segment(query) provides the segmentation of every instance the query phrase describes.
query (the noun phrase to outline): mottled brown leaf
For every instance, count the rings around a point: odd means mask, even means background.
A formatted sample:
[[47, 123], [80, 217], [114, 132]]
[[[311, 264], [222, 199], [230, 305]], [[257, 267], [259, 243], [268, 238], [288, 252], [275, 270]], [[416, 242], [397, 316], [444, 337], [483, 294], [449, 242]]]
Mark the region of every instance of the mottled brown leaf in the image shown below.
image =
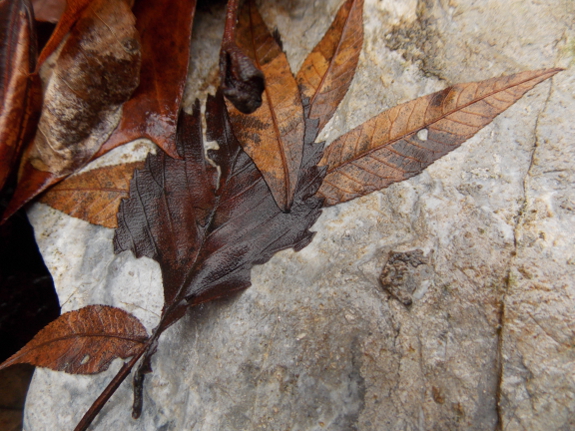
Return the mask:
[[238, 17], [239, 5], [239, 0], [229, 0], [227, 4], [225, 25], [219, 61], [221, 87], [224, 95], [239, 111], [245, 114], [252, 113], [261, 106], [262, 100], [262, 93], [265, 87], [265, 79], [263, 73], [258, 69], [250, 58], [244, 54], [235, 42], [236, 36], [236, 26]]
[[34, 127], [40, 107], [40, 83], [38, 79], [29, 76], [34, 71], [36, 62], [36, 48], [32, 10], [28, 0], [0, 0], [0, 149], [0, 188], [1, 190], [12, 168], [17, 162], [21, 146], [30, 127]]
[[24, 150], [16, 191], [5, 213], [5, 219], [28, 201], [54, 183], [75, 172], [89, 162], [114, 130], [120, 120], [123, 103], [130, 98], [139, 81], [140, 59], [139, 35], [134, 25], [135, 20], [127, 0], [94, 0], [84, 11], [74, 26], [63, 46], [45, 90], [43, 106], [34, 141]]
[[[40, 67], [43, 63], [58, 47], [85, 10], [94, 0], [66, 0], [63, 12], [59, 17], [59, 21], [50, 38], [42, 51], [38, 60], [38, 67]], [[54, 8], [51, 8], [52, 10], [49, 15], [55, 15]], [[42, 18], [42, 10], [40, 10], [40, 15]], [[53, 21], [54, 16], [48, 20]], [[43, 5], [40, 4], [39, 7]]]
[[339, 10], [332, 24], [322, 39], [308, 56], [302, 65], [296, 79], [302, 91], [302, 97], [309, 99], [309, 118], [319, 120], [318, 128], [320, 132], [326, 124], [330, 120], [347, 91], [354, 76], [363, 42], [363, 0], [346, 0]]
[[145, 162], [136, 162], [126, 164], [110, 166], [95, 169], [69, 177], [52, 188], [42, 195], [39, 201], [46, 204], [71, 216], [82, 219], [91, 223], [109, 228], [117, 228], [117, 214], [121, 199], [128, 197], [129, 185], [134, 169], [143, 167]]
[[279, 207], [285, 211], [290, 209], [294, 196], [302, 154], [304, 130], [303, 111], [299, 90], [285, 55], [263, 21], [253, 2], [248, 1], [241, 11], [236, 33], [238, 46], [265, 75], [265, 89], [262, 96], [262, 106], [252, 114], [246, 116], [229, 104], [230, 117], [237, 137], [244, 150], [248, 153], [262, 173]]
[[425, 96], [387, 110], [340, 137], [328, 147], [320, 164], [327, 166], [328, 172], [320, 189], [318, 195], [325, 198], [325, 205], [335, 205], [386, 187], [395, 182], [404, 180], [420, 173], [428, 166], [466, 141], [519, 99], [529, 90], [539, 83], [558, 73], [562, 69], [546, 69], [520, 73], [473, 83], [459, 84], [436, 93]]
[[140, 84], [129, 101], [124, 105], [122, 119], [117, 128], [100, 150], [94, 157], [94, 159], [118, 146], [139, 138], [149, 138], [173, 158], [177, 158], [176, 141], [176, 129], [179, 109], [183, 95], [189, 63], [191, 33], [196, 4], [196, 0], [146, 0], [136, 2], [134, 9], [136, 20], [136, 27], [141, 36], [142, 54], [142, 64], [140, 76]]
[[142, 349], [148, 339], [146, 330], [136, 317], [120, 309], [108, 306], [92, 305], [62, 315], [43, 329], [27, 344], [23, 348], [0, 365], [0, 369], [16, 364], [25, 363], [75, 374], [93, 374], [106, 370], [113, 359], [118, 358], [126, 358], [134, 355]]

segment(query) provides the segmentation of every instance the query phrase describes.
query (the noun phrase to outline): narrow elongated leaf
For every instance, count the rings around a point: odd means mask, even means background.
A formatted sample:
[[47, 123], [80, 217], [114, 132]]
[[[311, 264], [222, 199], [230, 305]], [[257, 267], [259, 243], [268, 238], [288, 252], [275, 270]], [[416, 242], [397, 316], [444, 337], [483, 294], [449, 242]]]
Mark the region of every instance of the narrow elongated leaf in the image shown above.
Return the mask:
[[62, 315], [43, 329], [23, 348], [0, 365], [0, 369], [19, 363], [25, 363], [75, 374], [93, 374], [106, 370], [113, 359], [118, 358], [126, 358], [134, 355], [142, 349], [148, 338], [146, 330], [136, 317], [120, 309], [108, 306], [92, 305]]
[[0, 0], [0, 159], [0, 188], [1, 190], [12, 168], [16, 164], [20, 149], [29, 128], [35, 125], [35, 118], [40, 109], [39, 103], [40, 81], [29, 76], [35, 70], [36, 58], [36, 46], [32, 10], [28, 0]]
[[404, 180], [420, 173], [429, 165], [460, 145], [489, 123], [499, 114], [508, 108], [534, 86], [558, 73], [560, 68], [524, 72], [513, 75], [473, 83], [459, 84], [436, 93], [425, 96], [387, 110], [340, 137], [328, 147], [320, 164], [328, 167], [328, 173], [317, 195], [325, 198], [326, 205], [335, 205], [386, 187], [395, 182]]
[[135, 19], [130, 9], [128, 0], [94, 0], [84, 11], [64, 43], [45, 91], [43, 108], [34, 140], [24, 153], [21, 165], [18, 185], [4, 217], [8, 217], [25, 203], [54, 183], [75, 172], [89, 162], [114, 130], [122, 115], [122, 105], [132, 94], [139, 82], [140, 59], [139, 35], [135, 27]]
[[302, 91], [302, 97], [309, 99], [309, 119], [319, 119], [319, 132], [326, 124], [330, 120], [347, 91], [354, 76], [363, 42], [363, 0], [346, 0], [339, 10], [332, 24], [322, 39], [308, 56], [302, 65], [296, 77]]
[[140, 76], [140, 84], [129, 101], [124, 105], [122, 119], [117, 128], [100, 150], [94, 157], [94, 159], [116, 147], [139, 138], [148, 138], [163, 149], [170, 157], [179, 158], [176, 147], [176, 129], [179, 109], [183, 95], [189, 63], [192, 26], [197, 0], [145, 0], [136, 2], [133, 11], [136, 18], [136, 27], [141, 36], [142, 54], [142, 64]]
[[144, 162], [135, 162], [126, 164], [102, 167], [69, 177], [52, 188], [42, 195], [39, 201], [46, 204], [71, 216], [82, 219], [91, 223], [109, 228], [117, 228], [117, 214], [121, 199], [128, 197], [129, 185], [135, 169], [144, 167]]
[[304, 132], [303, 109], [298, 88], [285, 55], [263, 21], [253, 2], [249, 0], [241, 11], [237, 29], [237, 44], [240, 48], [264, 74], [266, 85], [262, 97], [262, 106], [252, 114], [246, 115], [235, 109], [231, 103], [228, 104], [231, 119], [237, 137], [244, 150], [252, 158], [268, 184], [279, 207], [285, 211], [291, 207], [298, 177], [298, 170], [301, 164]]

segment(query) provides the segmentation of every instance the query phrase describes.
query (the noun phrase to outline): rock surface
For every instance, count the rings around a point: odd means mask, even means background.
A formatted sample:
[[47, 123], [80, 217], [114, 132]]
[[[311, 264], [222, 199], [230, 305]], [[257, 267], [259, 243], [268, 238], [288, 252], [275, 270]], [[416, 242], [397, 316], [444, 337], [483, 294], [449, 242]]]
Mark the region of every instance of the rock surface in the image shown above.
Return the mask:
[[[233, 298], [201, 306], [164, 334], [153, 363], [154, 373], [146, 380], [143, 417], [131, 419], [131, 383], [124, 383], [94, 423], [91, 429], [228, 431], [237, 430], [575, 430], [575, 226], [575, 4], [570, 0], [550, 0], [545, 2], [449, 0], [365, 0], [365, 45], [353, 85], [323, 136], [328, 142], [384, 109], [453, 84], [546, 67], [564, 67], [568, 69], [536, 87], [472, 139], [416, 177], [360, 199], [326, 210], [313, 228], [318, 232], [312, 244], [297, 254], [286, 250], [252, 271], [253, 287]], [[155, 261], [111, 252], [113, 231], [73, 219], [39, 203], [28, 211], [42, 253], [53, 274], [64, 311], [95, 303], [116, 305], [138, 316], [149, 330], [156, 324], [162, 304], [161, 274]], [[116, 360], [109, 371], [95, 376], [77, 376], [37, 369], [27, 400], [25, 430], [71, 430], [122, 363]], [[270, 27], [278, 27], [295, 71], [329, 25], [341, 1], [267, 0], [261, 10]], [[223, 25], [223, 8], [199, 11], [186, 103], [215, 89], [217, 48]], [[406, 306], [381, 286], [380, 275], [392, 253], [414, 252], [424, 263], [402, 266], [401, 273], [413, 304]], [[111, 163], [131, 152], [129, 148], [112, 153], [102, 163]], [[401, 280], [393, 280], [389, 268], [384, 278], [401, 292]]]

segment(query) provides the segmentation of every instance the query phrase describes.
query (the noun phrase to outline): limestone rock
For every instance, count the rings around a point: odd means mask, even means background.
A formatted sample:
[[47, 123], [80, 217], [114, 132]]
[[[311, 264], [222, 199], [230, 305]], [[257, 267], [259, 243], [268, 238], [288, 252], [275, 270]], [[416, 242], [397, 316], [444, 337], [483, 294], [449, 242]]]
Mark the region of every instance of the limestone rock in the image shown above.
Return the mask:
[[[365, 44], [353, 85], [321, 138], [330, 141], [384, 109], [456, 83], [474, 81], [525, 70], [560, 66], [568, 69], [536, 87], [472, 139], [416, 177], [360, 199], [326, 210], [313, 228], [318, 232], [312, 244], [297, 254], [286, 250], [253, 271], [253, 287], [236, 297], [199, 307], [165, 333], [153, 362], [154, 373], [146, 380], [143, 417], [131, 419], [131, 383], [125, 382], [98, 417], [91, 429], [228, 431], [237, 430], [560, 430], [575, 429], [575, 246], [575, 23], [575, 4], [570, 0], [550, 0], [545, 2], [449, 0], [365, 0]], [[56, 281], [63, 312], [92, 303], [113, 304], [135, 314], [150, 329], [156, 324], [162, 304], [161, 274], [156, 262], [128, 254], [112, 255], [112, 231], [71, 218], [38, 203], [29, 210], [39, 246]], [[85, 377], [37, 369], [26, 401], [25, 430], [71, 430], [122, 363], [116, 361], [107, 373]], [[270, 27], [278, 27], [294, 71], [326, 30], [341, 1], [265, 1], [261, 10]], [[214, 91], [218, 43], [223, 27], [223, 8], [199, 11], [186, 102]], [[425, 257], [425, 270], [407, 276], [412, 303], [407, 307], [380, 287], [380, 274], [392, 254], [418, 251]], [[123, 149], [109, 156], [121, 158]]]

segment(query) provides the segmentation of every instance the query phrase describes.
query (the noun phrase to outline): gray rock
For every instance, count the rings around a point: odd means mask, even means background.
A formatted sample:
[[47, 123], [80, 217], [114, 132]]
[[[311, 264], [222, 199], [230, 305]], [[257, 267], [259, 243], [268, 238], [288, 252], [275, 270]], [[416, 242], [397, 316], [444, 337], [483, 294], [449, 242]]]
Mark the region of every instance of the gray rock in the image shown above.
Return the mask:
[[[364, 48], [355, 81], [322, 138], [329, 141], [384, 109], [456, 83], [474, 81], [530, 69], [560, 66], [568, 69], [536, 87], [472, 139], [416, 177], [354, 201], [327, 209], [313, 228], [318, 232], [312, 244], [297, 254], [286, 250], [252, 271], [253, 286], [239, 296], [198, 307], [164, 334], [153, 362], [154, 372], [146, 381], [143, 416], [137, 421], [130, 418], [131, 383], [124, 383], [97, 418], [92, 429], [229, 431], [234, 430], [575, 430], [575, 322], [572, 311], [575, 305], [575, 95], [575, 4], [570, 0], [550, 0], [545, 2], [449, 0], [434, 1], [366, 0]], [[64, 215], [38, 203], [29, 212], [42, 253], [55, 279], [64, 312], [92, 303], [114, 304], [135, 314], [150, 329], [156, 324], [162, 304], [161, 274], [155, 262], [126, 253], [114, 257], [111, 242], [113, 232]], [[95, 376], [75, 376], [37, 369], [27, 400], [25, 430], [71, 430], [121, 365], [117, 360], [108, 372]], [[262, 4], [262, 12], [270, 27], [278, 26], [294, 71], [322, 36], [341, 1], [278, 1]], [[200, 12], [196, 28], [186, 102], [214, 90], [218, 39], [222, 31], [222, 8]], [[405, 277], [409, 285], [395, 287], [412, 295], [408, 308], [380, 286], [379, 276], [392, 253], [409, 253], [420, 249], [426, 263]], [[125, 157], [125, 149], [109, 157]]]

